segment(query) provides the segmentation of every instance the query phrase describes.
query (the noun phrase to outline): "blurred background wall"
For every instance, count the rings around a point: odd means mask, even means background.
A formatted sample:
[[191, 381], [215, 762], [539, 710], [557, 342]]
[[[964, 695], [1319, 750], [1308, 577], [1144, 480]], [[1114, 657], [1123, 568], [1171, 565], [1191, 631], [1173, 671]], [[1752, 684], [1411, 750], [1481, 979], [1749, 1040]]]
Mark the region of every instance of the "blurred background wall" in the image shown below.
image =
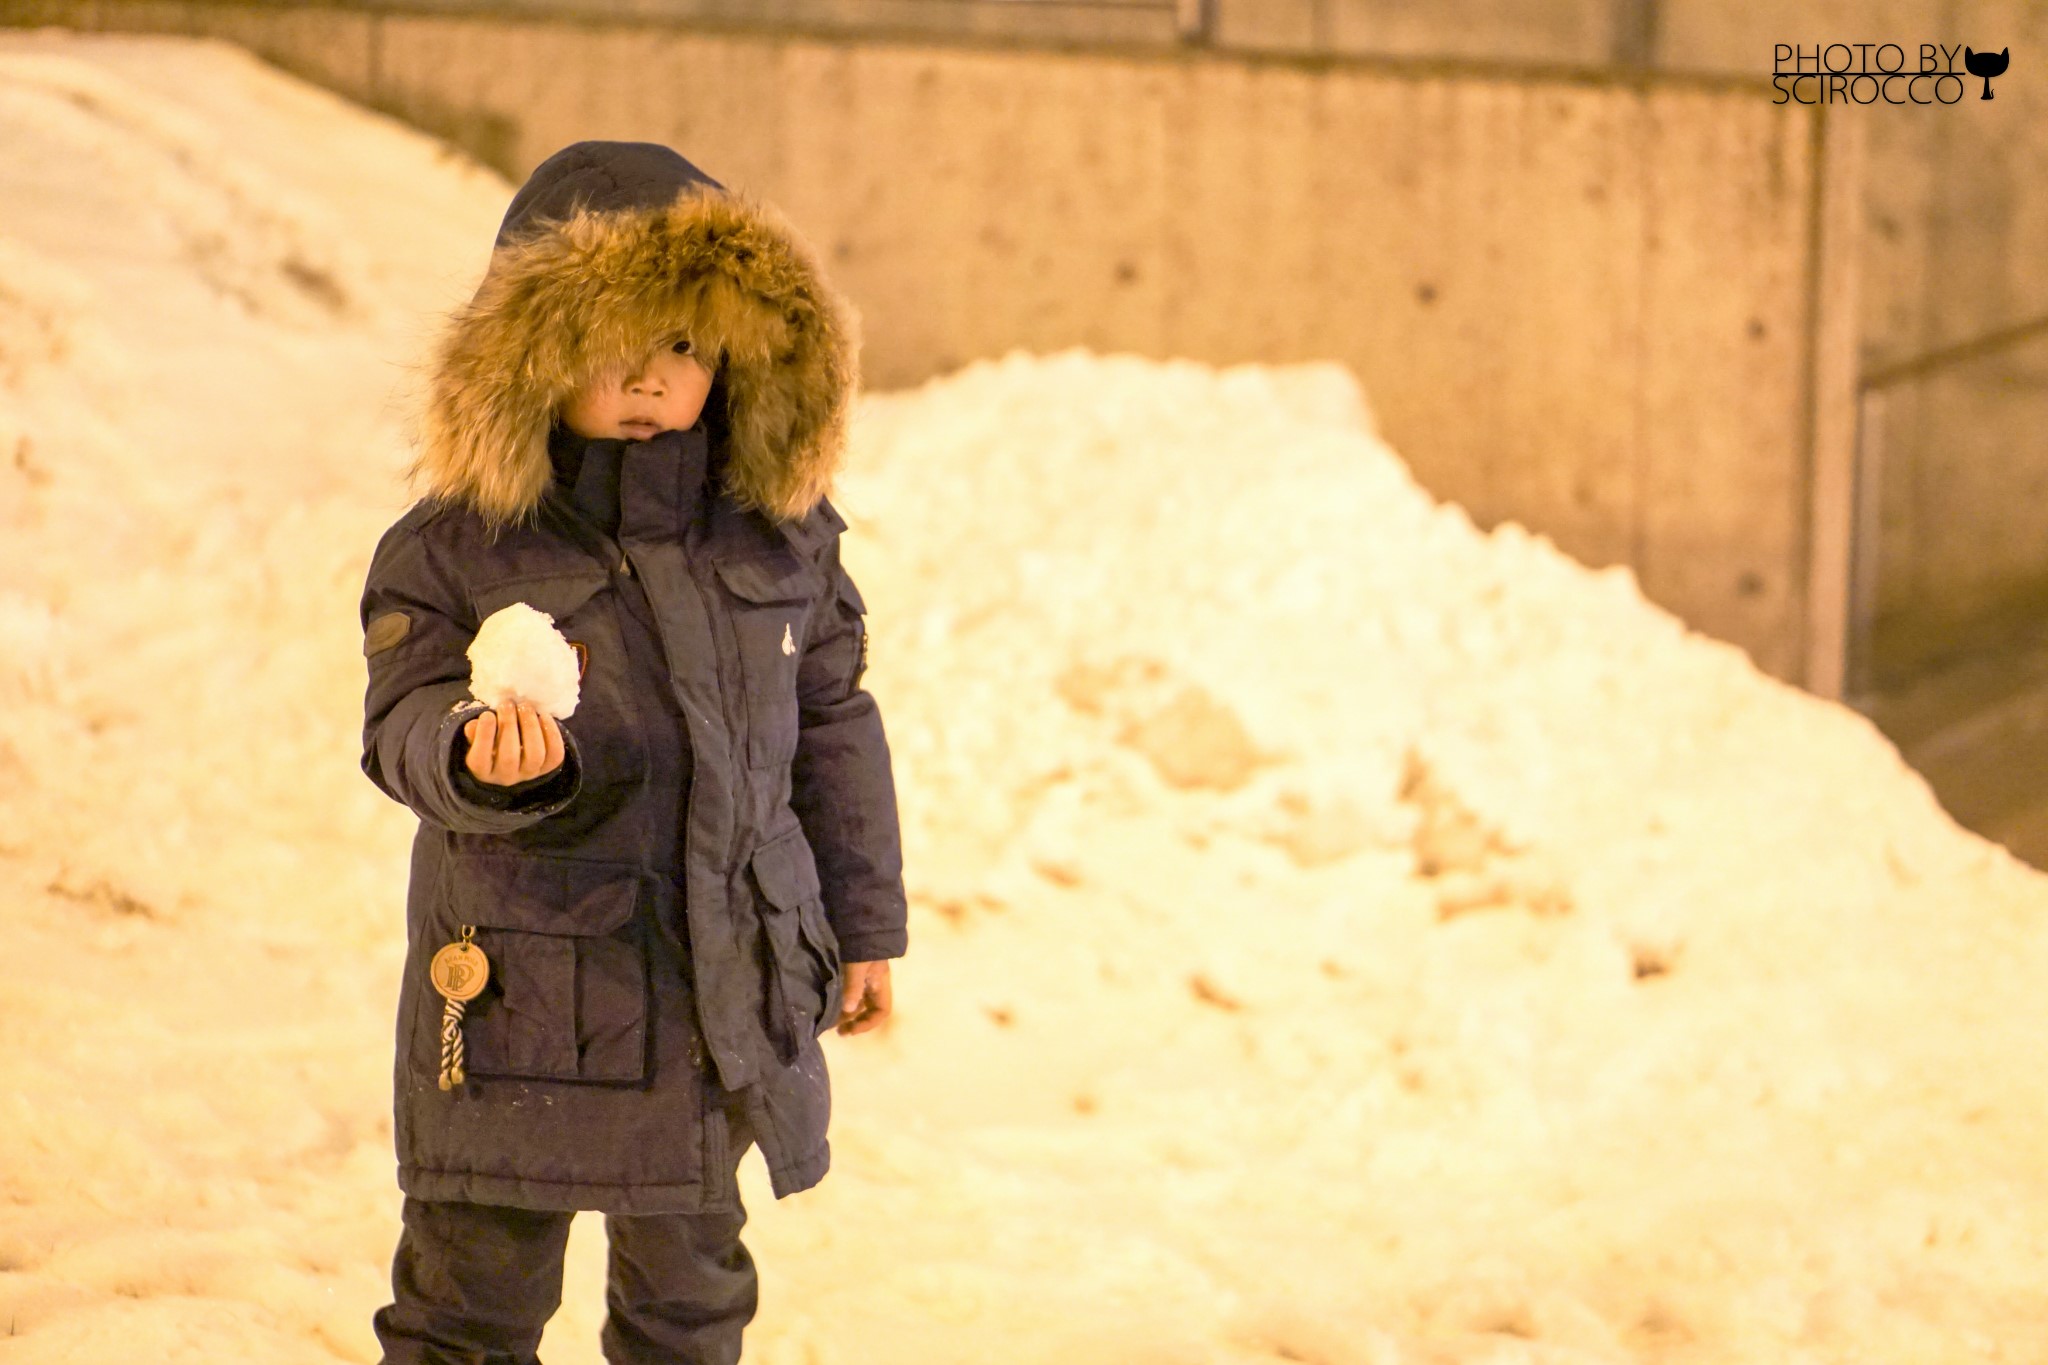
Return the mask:
[[[1217, 362], [1337, 358], [1359, 373], [1389, 439], [1435, 494], [1462, 502], [1482, 526], [1513, 517], [1590, 564], [1629, 563], [1651, 597], [1786, 679], [1863, 707], [1921, 767], [1959, 817], [2040, 861], [2048, 851], [2048, 571], [2048, 176], [2048, 5], [1942, 0], [1202, 0], [450, 0], [333, 6], [152, 0], [0, 0], [7, 23], [215, 35], [443, 136], [516, 178], [566, 140], [615, 136], [669, 141], [718, 176], [788, 207], [864, 313], [866, 382], [902, 386], [979, 356], [1076, 344]], [[1774, 47], [1886, 42], [2010, 52], [1994, 98], [1928, 105], [1775, 103]]]

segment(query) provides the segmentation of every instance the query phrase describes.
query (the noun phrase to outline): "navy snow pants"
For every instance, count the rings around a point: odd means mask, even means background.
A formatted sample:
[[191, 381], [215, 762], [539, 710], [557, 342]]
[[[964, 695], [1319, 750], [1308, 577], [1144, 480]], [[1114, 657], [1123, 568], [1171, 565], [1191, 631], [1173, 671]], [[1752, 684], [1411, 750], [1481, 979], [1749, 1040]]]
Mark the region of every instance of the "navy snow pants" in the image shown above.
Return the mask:
[[[394, 1302], [377, 1311], [372, 1322], [384, 1352], [381, 1365], [541, 1365], [536, 1351], [546, 1324], [560, 1305], [564, 1255], [573, 1214], [444, 1201], [421, 1201], [406, 1195], [392, 1274]], [[607, 1309], [600, 1345], [609, 1365], [738, 1365], [743, 1332], [758, 1307], [756, 1264], [738, 1237], [746, 1217], [734, 1179], [728, 1176], [729, 1207], [697, 1214], [605, 1215], [609, 1251]], [[752, 1140], [735, 1131], [734, 1166]], [[744, 1122], [736, 1105], [731, 1111], [736, 1127]]]

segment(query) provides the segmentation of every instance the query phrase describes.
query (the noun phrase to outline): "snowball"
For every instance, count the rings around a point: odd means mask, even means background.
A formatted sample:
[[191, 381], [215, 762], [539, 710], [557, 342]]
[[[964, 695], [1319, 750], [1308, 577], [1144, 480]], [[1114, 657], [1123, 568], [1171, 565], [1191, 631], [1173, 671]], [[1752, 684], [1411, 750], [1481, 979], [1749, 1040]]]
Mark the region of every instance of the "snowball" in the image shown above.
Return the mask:
[[524, 602], [514, 602], [486, 617], [467, 651], [472, 668], [470, 691], [475, 698], [494, 708], [507, 700], [527, 700], [558, 720], [572, 715], [579, 699], [579, 667], [577, 654], [553, 624], [552, 617]]

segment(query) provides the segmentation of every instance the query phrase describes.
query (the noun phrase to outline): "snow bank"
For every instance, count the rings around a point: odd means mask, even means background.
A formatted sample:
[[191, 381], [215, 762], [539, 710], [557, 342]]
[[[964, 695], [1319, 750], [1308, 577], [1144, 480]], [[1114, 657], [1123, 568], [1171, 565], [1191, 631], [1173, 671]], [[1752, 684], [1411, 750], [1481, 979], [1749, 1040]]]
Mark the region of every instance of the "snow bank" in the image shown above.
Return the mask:
[[[889, 1028], [833, 1039], [835, 1170], [817, 1190], [776, 1204], [755, 1153], [742, 1174], [764, 1286], [748, 1359], [783, 1365], [876, 1362], [2026, 1360], [2048, 1355], [2042, 1089], [2028, 1082], [2041, 1027], [2048, 881], [1952, 823], [1866, 721], [1781, 685], [1644, 601], [1626, 570], [1590, 571], [1512, 523], [1487, 534], [1416, 486], [1338, 367], [1215, 368], [1075, 351], [982, 361], [911, 392], [867, 395], [855, 422], [845, 555], [870, 605], [871, 671], [898, 761], [914, 919]], [[12, 1361], [371, 1361], [396, 1224], [387, 1095], [409, 819], [355, 769], [362, 669], [354, 600], [374, 537], [400, 510], [403, 395], [436, 312], [467, 294], [510, 189], [415, 136], [210, 43], [0, 36], [0, 631], [0, 875], [13, 968], [0, 999], [0, 1358]], [[581, 1219], [545, 1359], [597, 1362], [603, 1228]]]

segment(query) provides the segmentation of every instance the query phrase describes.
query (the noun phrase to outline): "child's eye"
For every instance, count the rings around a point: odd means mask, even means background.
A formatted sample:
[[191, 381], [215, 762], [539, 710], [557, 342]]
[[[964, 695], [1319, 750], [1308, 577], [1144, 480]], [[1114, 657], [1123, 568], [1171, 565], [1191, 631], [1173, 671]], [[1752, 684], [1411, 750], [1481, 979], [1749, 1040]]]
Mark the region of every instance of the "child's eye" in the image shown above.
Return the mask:
[[681, 355], [690, 355], [693, 350], [693, 343], [688, 339], [682, 339], [675, 342], [671, 348], [674, 353]]

